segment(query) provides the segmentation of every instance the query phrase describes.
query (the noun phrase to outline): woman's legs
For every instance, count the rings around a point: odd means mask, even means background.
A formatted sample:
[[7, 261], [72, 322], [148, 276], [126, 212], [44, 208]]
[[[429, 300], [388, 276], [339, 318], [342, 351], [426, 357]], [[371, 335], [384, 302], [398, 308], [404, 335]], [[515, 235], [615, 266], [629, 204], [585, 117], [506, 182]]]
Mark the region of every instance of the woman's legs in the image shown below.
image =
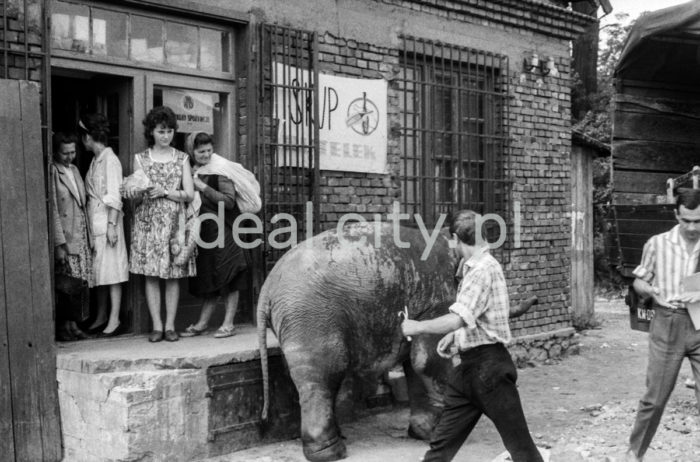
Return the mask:
[[165, 326], [165, 331], [175, 330], [174, 324], [178, 306], [179, 296], [179, 279], [166, 279], [165, 284], [166, 319]]
[[159, 278], [151, 276], [145, 276], [145, 287], [146, 299], [153, 326], [153, 331], [163, 331], [163, 325], [160, 313], [161, 301]]
[[108, 286], [97, 286], [97, 313], [95, 319], [88, 329], [91, 331], [99, 327], [103, 324], [108, 321], [107, 310], [107, 290]]
[[202, 307], [199, 319], [194, 328], [200, 331], [206, 329], [216, 304], [218, 297], [211, 297], [203, 299]]
[[224, 319], [221, 327], [228, 328], [232, 328], [237, 308], [239, 297], [239, 291], [232, 291], [225, 296], [225, 306], [226, 310]]
[[111, 303], [111, 308], [109, 320], [108, 324], [103, 332], [106, 333], [110, 333], [119, 327], [119, 318], [121, 302], [122, 291], [122, 287], [121, 283], [109, 285], [109, 292]]

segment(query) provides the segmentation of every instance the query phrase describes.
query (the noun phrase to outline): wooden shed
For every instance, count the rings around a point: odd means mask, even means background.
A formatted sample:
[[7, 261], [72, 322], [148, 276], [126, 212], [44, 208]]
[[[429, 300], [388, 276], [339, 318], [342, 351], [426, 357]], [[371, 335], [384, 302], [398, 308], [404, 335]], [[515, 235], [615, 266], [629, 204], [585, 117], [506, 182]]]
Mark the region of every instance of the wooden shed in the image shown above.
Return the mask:
[[632, 277], [631, 272], [640, 261], [644, 242], [653, 235], [668, 230], [676, 223], [672, 201], [667, 192], [667, 180], [679, 177], [688, 178], [687, 172], [700, 163], [700, 2], [691, 2], [645, 14], [638, 19], [628, 36], [615, 71], [615, 94], [612, 139], [613, 167], [612, 171], [613, 193], [612, 221], [617, 239], [610, 255], [623, 276]]

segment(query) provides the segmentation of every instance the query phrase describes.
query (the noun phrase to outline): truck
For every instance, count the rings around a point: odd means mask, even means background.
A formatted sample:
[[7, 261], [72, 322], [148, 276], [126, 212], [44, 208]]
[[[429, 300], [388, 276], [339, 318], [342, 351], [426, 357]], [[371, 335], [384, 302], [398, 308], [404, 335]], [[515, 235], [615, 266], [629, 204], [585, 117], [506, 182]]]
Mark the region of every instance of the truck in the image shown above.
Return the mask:
[[[676, 223], [674, 190], [680, 187], [698, 187], [700, 158], [700, 2], [693, 1], [644, 14], [633, 25], [627, 37], [615, 69], [611, 146], [612, 164], [611, 173], [612, 195], [609, 219], [611, 239], [609, 254], [623, 280], [631, 285], [634, 278], [632, 271], [640, 262], [644, 245], [652, 235], [670, 230]], [[647, 300], [641, 300], [630, 287], [626, 298], [630, 311], [630, 327], [647, 332], [653, 313]]]

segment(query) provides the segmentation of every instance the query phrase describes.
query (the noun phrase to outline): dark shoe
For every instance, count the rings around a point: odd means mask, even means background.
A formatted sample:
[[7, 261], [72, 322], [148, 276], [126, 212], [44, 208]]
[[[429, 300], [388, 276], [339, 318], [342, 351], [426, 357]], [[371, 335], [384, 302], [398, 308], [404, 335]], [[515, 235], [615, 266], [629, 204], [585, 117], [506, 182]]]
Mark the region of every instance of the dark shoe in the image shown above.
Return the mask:
[[202, 334], [207, 331], [207, 327], [206, 327], [202, 329], [197, 329], [195, 325], [191, 323], [191, 325], [187, 327], [184, 331], [180, 333], [180, 337], [191, 337], [198, 336]]
[[106, 338], [115, 337], [123, 333], [123, 327], [125, 326], [120, 323], [113, 331], [109, 332], [102, 332], [99, 334], [99, 338]]
[[62, 328], [57, 330], [56, 335], [56, 340], [59, 341], [63, 342], [68, 341], [74, 341], [78, 339], [66, 328]]
[[74, 337], [79, 340], [89, 339], [93, 337], [79, 328], [75, 322], [72, 322], [69, 326], [69, 330]]
[[172, 330], [166, 330], [165, 333], [165, 340], [170, 342], [174, 342], [179, 340], [179, 336], [176, 331]]
[[108, 324], [108, 320], [103, 323], [99, 325], [92, 328], [90, 328], [86, 331], [90, 334], [98, 334], [102, 332], [107, 325]]
[[152, 331], [148, 338], [148, 341], [153, 343], [162, 341], [163, 339], [163, 331], [157, 330], [153, 330], [155, 331]]

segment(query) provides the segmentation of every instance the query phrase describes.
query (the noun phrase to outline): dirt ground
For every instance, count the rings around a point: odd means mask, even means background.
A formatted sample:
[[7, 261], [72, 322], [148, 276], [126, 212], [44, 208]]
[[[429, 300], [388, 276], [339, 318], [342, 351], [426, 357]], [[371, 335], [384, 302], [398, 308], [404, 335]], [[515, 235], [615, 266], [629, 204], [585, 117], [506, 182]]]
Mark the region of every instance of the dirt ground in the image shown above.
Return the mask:
[[[600, 328], [582, 332], [577, 338], [581, 353], [549, 365], [543, 365], [519, 370], [519, 389], [531, 431], [538, 446], [549, 449], [552, 462], [602, 461], [611, 462], [622, 460], [638, 403], [644, 390], [648, 334], [630, 330], [626, 308], [622, 300], [597, 299], [596, 314], [601, 323]], [[406, 433], [408, 411], [403, 407], [368, 417], [343, 426], [350, 462], [391, 462], [418, 461], [425, 451], [427, 443], [407, 438]], [[686, 360], [659, 429], [644, 461], [651, 462], [687, 462], [700, 460], [700, 421], [693, 391], [684, 385], [685, 380], [693, 376]], [[305, 462], [299, 439], [250, 449], [211, 459], [206, 462]], [[483, 417], [455, 460], [466, 462], [491, 461], [504, 451], [499, 435], [489, 420]]]

